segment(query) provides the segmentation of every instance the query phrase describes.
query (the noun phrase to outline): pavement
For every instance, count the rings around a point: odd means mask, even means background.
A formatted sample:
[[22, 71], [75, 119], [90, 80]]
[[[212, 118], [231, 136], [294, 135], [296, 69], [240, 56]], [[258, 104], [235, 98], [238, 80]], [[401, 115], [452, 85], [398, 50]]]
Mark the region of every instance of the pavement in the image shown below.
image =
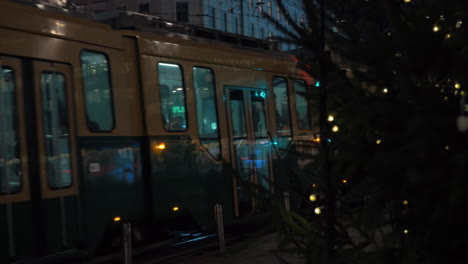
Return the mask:
[[219, 248], [215, 246], [208, 247], [187, 253], [167, 259], [153, 260], [147, 260], [140, 263], [145, 264], [303, 264], [305, 261], [298, 255], [282, 251], [278, 249], [278, 235], [275, 233], [271, 233], [260, 237], [247, 239], [230, 243], [227, 243], [224, 253], [219, 253]]

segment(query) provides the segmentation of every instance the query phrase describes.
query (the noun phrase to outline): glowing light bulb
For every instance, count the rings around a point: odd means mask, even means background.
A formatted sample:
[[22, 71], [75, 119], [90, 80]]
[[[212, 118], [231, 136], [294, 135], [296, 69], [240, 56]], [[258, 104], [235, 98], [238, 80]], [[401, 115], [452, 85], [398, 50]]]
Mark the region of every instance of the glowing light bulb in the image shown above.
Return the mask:
[[406, 200], [405, 199], [402, 203], [404, 204], [402, 205], [408, 205], [408, 201]]
[[348, 180], [344, 179], [343, 178], [342, 183], [346, 184], [348, 182], [346, 181]]
[[409, 232], [408, 228], [407, 230], [406, 228], [403, 232], [404, 234], [408, 234]]
[[379, 138], [376, 142], [376, 144], [381, 144], [382, 140], [380, 139]]
[[339, 127], [336, 125], [335, 124], [332, 128], [333, 133], [334, 132], [338, 132], [339, 131]]
[[313, 186], [315, 189], [316, 185], [317, 184], [312, 184], [312, 188]]
[[330, 115], [329, 115], [327, 119], [330, 123], [331, 122], [334, 120], [334, 116]]
[[316, 213], [314, 214], [320, 215], [321, 214], [321, 210], [320, 207], [316, 207], [314, 211]]
[[154, 148], [158, 150], [164, 150], [166, 148], [165, 143], [159, 143], [161, 144], [154, 145]]
[[441, 29], [436, 25], [434, 25], [433, 30], [435, 32], [437, 32]]
[[448, 150], [450, 149], [448, 145], [446, 147], [445, 145], [445, 150], [449, 151]]
[[117, 216], [112, 219], [114, 220], [112, 221], [117, 222], [121, 220], [121, 217]]
[[386, 88], [384, 88], [383, 91], [383, 93], [388, 93], [388, 89]]
[[313, 202], [317, 200], [317, 196], [314, 194], [312, 194], [309, 196], [309, 200]]
[[460, 89], [461, 88], [461, 84], [457, 82], [457, 84], [456, 82], [454, 86], [456, 89]]
[[405, 3], [410, 3], [412, 1], [410, 0], [404, 0]]
[[178, 206], [174, 206], [172, 209], [173, 212], [175, 212], [179, 211], [179, 207]]
[[450, 39], [452, 37], [451, 34], [446, 34], [445, 39]]

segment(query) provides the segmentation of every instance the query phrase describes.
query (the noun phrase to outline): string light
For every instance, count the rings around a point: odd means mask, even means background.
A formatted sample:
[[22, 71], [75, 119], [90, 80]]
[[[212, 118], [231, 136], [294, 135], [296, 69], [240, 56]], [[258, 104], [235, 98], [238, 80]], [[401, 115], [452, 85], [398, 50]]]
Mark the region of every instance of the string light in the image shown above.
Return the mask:
[[454, 86], [456, 89], [460, 89], [461, 88], [461, 84], [457, 82], [456, 82]]
[[342, 183], [346, 184], [348, 182], [346, 181], [348, 180], [344, 179], [343, 178]]
[[381, 144], [382, 140], [380, 139], [379, 138], [376, 142], [376, 144]]
[[317, 196], [314, 194], [312, 194], [309, 196], [309, 200], [313, 202], [317, 200]]
[[320, 207], [316, 207], [314, 211], [316, 213], [314, 214], [320, 215], [321, 213], [321, 208]]
[[408, 234], [409, 232], [408, 228], [407, 230], [406, 228], [403, 232], [404, 234]]
[[316, 186], [316, 184], [312, 184], [312, 187], [315, 188]]
[[388, 89], [386, 88], [384, 88], [383, 91], [383, 93], [388, 93]]
[[450, 39], [451, 38], [451, 34], [446, 34], [445, 39]]
[[463, 22], [460, 20], [459, 19], [456, 23], [455, 27], [458, 28], [460, 28], [461, 27]]
[[434, 24], [433, 30], [434, 32], [438, 32], [440, 30], [439, 26], [435, 25]]
[[448, 146], [449, 145], [445, 146], [445, 150], [447, 150], [447, 151], [451, 148]]
[[339, 127], [336, 125], [335, 124], [332, 128], [333, 133], [334, 132], [338, 132], [339, 131]]
[[327, 119], [330, 123], [331, 122], [334, 120], [334, 116], [330, 115], [329, 115]]
[[408, 201], [407, 200], [403, 200], [402, 204], [403, 202], [403, 205], [408, 205]]
[[410, 3], [412, 1], [410, 0], [404, 0], [405, 3]]

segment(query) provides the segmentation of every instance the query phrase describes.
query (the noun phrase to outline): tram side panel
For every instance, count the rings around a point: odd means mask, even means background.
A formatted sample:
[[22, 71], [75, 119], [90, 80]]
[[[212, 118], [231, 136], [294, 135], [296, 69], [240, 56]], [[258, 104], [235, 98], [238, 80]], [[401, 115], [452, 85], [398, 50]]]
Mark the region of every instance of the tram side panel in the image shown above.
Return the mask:
[[[153, 222], [164, 229], [174, 231], [213, 230], [213, 205], [218, 203], [223, 205], [226, 219], [232, 219], [232, 202], [230, 192], [231, 181], [230, 176], [220, 158], [220, 137], [215, 132], [208, 137], [201, 140], [199, 136], [197, 115], [202, 114], [196, 110], [201, 109], [200, 103], [196, 103], [195, 87], [199, 92], [201, 88], [194, 84], [194, 68], [202, 65], [178, 59], [160, 57], [148, 55], [142, 55], [141, 60], [144, 104], [151, 164], [150, 171], [150, 177], [152, 193], [152, 202]], [[219, 131], [218, 119], [210, 117], [206, 121], [212, 132]], [[204, 103], [206, 108], [210, 103], [214, 107], [217, 101], [206, 94]], [[205, 73], [214, 74], [214, 72], [203, 66]]]
[[[79, 130], [80, 134], [79, 141], [82, 169], [82, 201], [84, 213], [84, 225], [86, 229], [87, 244], [92, 254], [100, 254], [107, 253], [120, 246], [120, 226], [122, 222], [132, 223], [135, 228], [141, 233], [141, 227], [145, 225], [145, 195], [144, 180], [142, 176], [142, 123], [140, 117], [138, 83], [135, 79], [132, 61], [124, 57], [131, 47], [126, 46], [124, 50], [116, 50], [89, 46], [85, 45], [81, 47], [78, 55], [80, 60], [80, 71], [76, 71], [78, 92], [83, 95], [78, 110], [82, 115]], [[142, 237], [138, 235], [137, 243], [143, 241]]]

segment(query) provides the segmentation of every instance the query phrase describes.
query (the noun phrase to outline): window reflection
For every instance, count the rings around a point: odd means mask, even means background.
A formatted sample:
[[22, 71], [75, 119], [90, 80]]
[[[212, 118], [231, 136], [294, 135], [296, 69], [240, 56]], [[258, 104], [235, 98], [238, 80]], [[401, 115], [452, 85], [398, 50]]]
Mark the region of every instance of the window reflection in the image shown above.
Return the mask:
[[114, 118], [112, 97], [111, 84], [109, 73], [109, 67], [107, 57], [103, 54], [87, 51], [83, 51], [81, 54], [82, 71], [85, 96], [86, 110], [88, 125], [89, 129], [94, 132], [108, 132], [114, 129]]
[[52, 72], [43, 72], [41, 75], [41, 89], [43, 122], [47, 162], [47, 176], [49, 188], [54, 189], [66, 188], [71, 186], [72, 182], [72, 175], [70, 149], [70, 139], [68, 121], [68, 113], [65, 90], [65, 80], [63, 74]]
[[19, 157], [19, 144], [18, 137], [17, 116], [16, 93], [15, 88], [14, 73], [12, 69], [4, 67], [0, 68], [0, 195], [5, 194], [19, 193], [22, 184], [21, 179], [21, 161]]
[[161, 108], [164, 126], [167, 131], [186, 131], [187, 129], [186, 107], [185, 100], [185, 90], [183, 80], [182, 71], [179, 65], [166, 63], [158, 63], [158, 72], [159, 84], [161, 99]]
[[193, 75], [197, 109], [197, 119], [199, 136], [202, 144], [211, 154], [216, 159], [220, 159], [220, 143], [217, 112], [216, 101], [216, 93], [213, 73], [210, 69], [197, 67], [193, 67]]
[[307, 92], [306, 88], [307, 88], [306, 82], [303, 80], [296, 80], [294, 84], [296, 104], [296, 108], [298, 127], [300, 129], [312, 129], [311, 122], [309, 115], [309, 111], [307, 99], [307, 95], [306, 97]]

